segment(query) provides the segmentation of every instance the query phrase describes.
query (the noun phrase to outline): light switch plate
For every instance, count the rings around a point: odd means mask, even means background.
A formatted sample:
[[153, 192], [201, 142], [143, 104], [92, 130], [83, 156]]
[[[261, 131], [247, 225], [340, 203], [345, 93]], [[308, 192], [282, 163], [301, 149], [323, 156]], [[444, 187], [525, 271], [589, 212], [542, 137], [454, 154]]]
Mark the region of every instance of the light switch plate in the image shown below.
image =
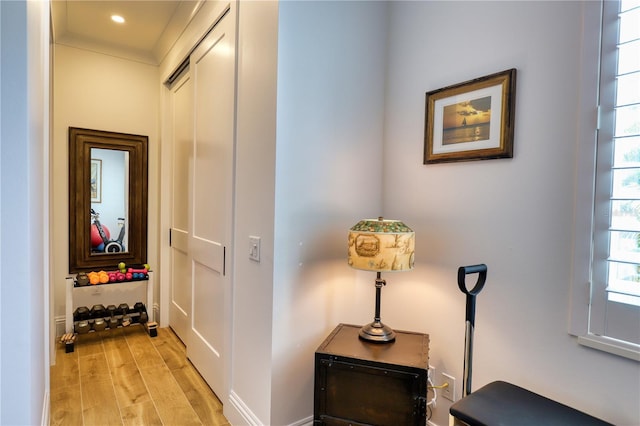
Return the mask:
[[253, 260], [257, 262], [260, 262], [260, 244], [261, 240], [260, 237], [254, 236], [249, 236], [249, 242], [250, 246], [249, 253], [249, 259]]

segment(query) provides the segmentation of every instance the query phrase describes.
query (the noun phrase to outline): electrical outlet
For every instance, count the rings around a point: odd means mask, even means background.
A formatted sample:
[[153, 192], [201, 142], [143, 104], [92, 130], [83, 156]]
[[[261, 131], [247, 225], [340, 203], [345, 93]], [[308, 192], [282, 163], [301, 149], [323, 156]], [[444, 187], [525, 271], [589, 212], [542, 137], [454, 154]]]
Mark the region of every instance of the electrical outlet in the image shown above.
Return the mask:
[[450, 375], [445, 373], [441, 373], [441, 378], [442, 384], [446, 383], [449, 385], [441, 390], [441, 395], [445, 398], [453, 402], [457, 401], [456, 400], [456, 379]]

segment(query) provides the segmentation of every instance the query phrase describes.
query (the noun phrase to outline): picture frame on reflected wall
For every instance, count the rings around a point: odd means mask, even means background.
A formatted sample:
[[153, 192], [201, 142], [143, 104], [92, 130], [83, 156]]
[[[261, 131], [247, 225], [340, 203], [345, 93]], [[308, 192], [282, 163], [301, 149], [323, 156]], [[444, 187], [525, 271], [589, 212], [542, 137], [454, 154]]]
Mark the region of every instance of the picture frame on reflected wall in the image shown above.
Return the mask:
[[90, 193], [91, 203], [101, 203], [101, 198], [102, 187], [101, 183], [102, 173], [102, 160], [98, 159], [91, 159], [90, 178]]
[[432, 91], [426, 93], [424, 156], [424, 164], [492, 159], [513, 157], [513, 144], [515, 113], [516, 69], [511, 69]]

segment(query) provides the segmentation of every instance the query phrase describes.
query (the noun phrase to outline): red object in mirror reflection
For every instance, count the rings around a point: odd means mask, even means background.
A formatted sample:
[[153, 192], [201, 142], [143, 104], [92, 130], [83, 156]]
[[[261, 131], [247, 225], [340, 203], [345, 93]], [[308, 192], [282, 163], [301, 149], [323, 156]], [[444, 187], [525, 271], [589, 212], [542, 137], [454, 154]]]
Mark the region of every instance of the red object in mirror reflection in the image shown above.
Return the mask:
[[[98, 247], [98, 246], [104, 242], [95, 224], [91, 224], [91, 246], [94, 248]], [[110, 238], [110, 232], [106, 225], [101, 224], [103, 225], [101, 225], [106, 236], [108, 241]]]

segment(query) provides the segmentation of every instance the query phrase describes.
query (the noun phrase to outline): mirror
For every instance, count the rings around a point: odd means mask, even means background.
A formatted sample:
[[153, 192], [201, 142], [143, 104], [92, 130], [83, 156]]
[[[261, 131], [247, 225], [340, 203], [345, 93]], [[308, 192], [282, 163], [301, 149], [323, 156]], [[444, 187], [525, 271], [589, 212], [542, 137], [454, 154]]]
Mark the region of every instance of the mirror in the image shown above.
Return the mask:
[[69, 127], [69, 272], [114, 270], [120, 262], [130, 265], [140, 265], [147, 262], [147, 177], [148, 137], [144, 136]]
[[123, 150], [92, 148], [91, 153], [90, 189], [91, 207], [91, 225], [90, 236], [92, 253], [109, 253], [126, 252], [128, 247], [127, 218], [129, 192], [128, 187], [129, 153]]

